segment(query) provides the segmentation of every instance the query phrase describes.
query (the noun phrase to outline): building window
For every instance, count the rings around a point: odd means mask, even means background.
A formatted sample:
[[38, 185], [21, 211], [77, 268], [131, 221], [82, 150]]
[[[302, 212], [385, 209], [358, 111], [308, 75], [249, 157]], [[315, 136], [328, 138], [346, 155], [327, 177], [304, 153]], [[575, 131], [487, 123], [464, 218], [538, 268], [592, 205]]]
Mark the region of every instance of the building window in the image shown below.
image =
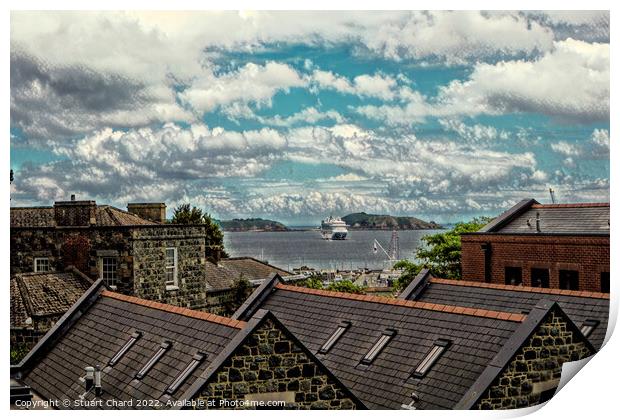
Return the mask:
[[586, 338], [590, 336], [590, 335], [599, 324], [599, 320], [586, 319], [588, 320], [585, 320], [580, 328], [581, 333], [586, 337]]
[[142, 332], [136, 330], [130, 337], [130, 338], [124, 345], [113, 357], [108, 364], [110, 366], [114, 366], [127, 352], [135, 343], [142, 336]]
[[101, 257], [101, 277], [106, 285], [110, 287], [115, 288], [118, 282], [118, 259], [115, 257]]
[[350, 326], [351, 322], [345, 321], [340, 324], [334, 332], [319, 350], [319, 353], [327, 353], [339, 339]]
[[396, 334], [396, 330], [392, 329], [386, 329], [382, 335], [379, 339], [368, 352], [364, 357], [360, 363], [367, 365], [371, 364], [385, 347], [388, 343]]
[[166, 393], [171, 395], [175, 393], [178, 389], [188, 378], [205, 358], [205, 354], [201, 352], [197, 352], [193, 357], [192, 361], [188, 365], [174, 381], [171, 385], [167, 388]]
[[416, 378], [420, 378], [424, 377], [439, 358], [445, 351], [451, 343], [449, 340], [440, 339], [434, 342], [434, 346], [418, 366], [413, 373], [412, 376]]
[[549, 269], [531, 268], [531, 286], [536, 287], [549, 288], [549, 282], [550, 274]]
[[600, 291], [603, 293], [610, 293], [610, 273], [608, 272], [601, 272], [600, 275]]
[[140, 379], [144, 378], [151, 369], [161, 358], [168, 349], [171, 348], [172, 344], [171, 342], [166, 340], [167, 341], [162, 342], [161, 346], [146, 364], [135, 376], [136, 379]]
[[166, 248], [165, 266], [166, 272], [166, 288], [174, 288], [178, 287], [178, 275], [177, 262], [178, 264], [177, 249], [175, 248]]
[[521, 285], [522, 283], [522, 271], [521, 267], [505, 267], [505, 284], [508, 285]]
[[576, 291], [579, 290], [579, 272], [572, 270], [559, 270], [559, 283], [560, 289], [568, 290], [572, 290]]
[[46, 272], [50, 271], [50, 263], [48, 258], [35, 258], [34, 261], [34, 272]]

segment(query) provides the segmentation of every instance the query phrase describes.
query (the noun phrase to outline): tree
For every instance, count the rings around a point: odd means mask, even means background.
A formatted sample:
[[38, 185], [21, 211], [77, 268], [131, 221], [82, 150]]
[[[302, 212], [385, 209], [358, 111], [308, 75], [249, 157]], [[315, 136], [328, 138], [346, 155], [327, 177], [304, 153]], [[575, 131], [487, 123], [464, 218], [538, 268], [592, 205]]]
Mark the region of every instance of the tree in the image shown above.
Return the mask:
[[457, 279], [461, 279], [461, 234], [478, 231], [492, 219], [487, 217], [479, 217], [467, 222], [457, 223], [452, 229], [446, 232], [424, 236], [422, 239], [423, 246], [419, 247], [416, 253], [416, 258], [420, 263], [418, 264], [407, 261], [398, 262], [394, 265], [406, 270], [397, 281], [394, 288], [396, 290], [401, 290], [406, 287], [422, 268], [428, 268], [436, 276], [446, 278]]
[[225, 307], [228, 314], [231, 314], [244, 303], [247, 298], [249, 297], [253, 290], [251, 283], [241, 274], [238, 279], [235, 280], [231, 288], [231, 292], [232, 296], [230, 301], [226, 303]]
[[182, 204], [175, 208], [171, 222], [173, 224], [200, 224], [205, 225], [206, 234], [207, 258], [216, 262], [219, 258], [228, 256], [224, 249], [223, 240], [224, 237], [219, 225], [208, 213], [203, 213], [203, 210], [194, 206], [193, 207], [188, 203]]
[[344, 280], [330, 283], [327, 287], [326, 290], [341, 292], [357, 294], [365, 294], [365, 288], [361, 286], [356, 285], [349, 280]]

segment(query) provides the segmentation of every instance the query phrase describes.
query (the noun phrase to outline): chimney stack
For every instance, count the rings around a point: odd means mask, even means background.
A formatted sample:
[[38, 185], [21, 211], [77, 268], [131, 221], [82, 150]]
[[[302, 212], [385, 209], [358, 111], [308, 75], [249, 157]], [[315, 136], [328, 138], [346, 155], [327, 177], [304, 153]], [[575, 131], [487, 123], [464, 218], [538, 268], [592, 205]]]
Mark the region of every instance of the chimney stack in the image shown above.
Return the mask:
[[56, 226], [90, 226], [96, 224], [96, 201], [76, 201], [74, 195], [71, 196], [71, 201], [56, 201], [54, 204], [54, 215]]
[[75, 201], [75, 197], [76, 198], [75, 194], [71, 194], [70, 201]]
[[136, 215], [144, 219], [159, 223], [166, 223], [166, 203], [128, 203], [127, 208], [128, 212]]

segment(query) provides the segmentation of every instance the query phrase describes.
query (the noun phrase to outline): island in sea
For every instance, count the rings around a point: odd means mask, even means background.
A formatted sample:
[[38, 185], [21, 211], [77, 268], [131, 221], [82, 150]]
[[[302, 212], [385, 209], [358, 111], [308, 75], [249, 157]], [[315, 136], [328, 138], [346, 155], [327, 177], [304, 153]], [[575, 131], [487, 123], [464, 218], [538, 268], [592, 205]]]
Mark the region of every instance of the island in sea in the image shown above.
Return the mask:
[[267, 232], [272, 232], [289, 231], [290, 229], [283, 224], [279, 222], [271, 220], [259, 218], [249, 218], [247, 219], [241, 219], [223, 220], [219, 221], [222, 230], [232, 232], [254, 231]]
[[427, 222], [414, 217], [382, 215], [368, 214], [364, 212], [352, 213], [341, 218], [348, 225], [348, 229], [353, 230], [411, 230], [434, 229], [440, 229], [443, 227], [433, 221]]

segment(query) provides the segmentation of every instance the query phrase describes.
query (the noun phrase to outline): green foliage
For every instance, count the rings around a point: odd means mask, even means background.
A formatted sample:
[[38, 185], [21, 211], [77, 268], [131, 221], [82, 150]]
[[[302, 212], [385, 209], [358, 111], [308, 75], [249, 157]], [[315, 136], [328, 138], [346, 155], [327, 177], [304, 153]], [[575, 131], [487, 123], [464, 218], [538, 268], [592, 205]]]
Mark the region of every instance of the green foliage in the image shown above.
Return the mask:
[[311, 277], [296, 284], [299, 286], [314, 289], [334, 291], [345, 292], [345, 293], [364, 294], [365, 292], [365, 288], [360, 286], [355, 285], [354, 283], [349, 280], [345, 280], [337, 282], [333, 282], [324, 288], [322, 280], [318, 277]]
[[392, 286], [392, 290], [396, 292], [401, 290], [405, 288], [415, 277], [418, 273], [422, 270], [423, 266], [412, 262], [407, 260], [401, 260], [394, 264], [393, 268], [398, 269], [403, 269], [404, 271], [402, 275], [396, 280], [394, 282]]
[[311, 277], [299, 283], [299, 286], [315, 289], [323, 289], [323, 284], [321, 279], [317, 277]]
[[349, 280], [343, 280], [336, 282], [330, 283], [326, 289], [326, 290], [358, 294], [365, 294], [365, 288], [354, 284], [354, 283]]
[[227, 313], [232, 314], [240, 306], [244, 303], [247, 298], [252, 294], [253, 288], [251, 284], [244, 276], [240, 275], [238, 279], [236, 279], [231, 288], [232, 297], [230, 301], [225, 305]]
[[30, 350], [30, 347], [24, 344], [16, 344], [16, 345], [10, 347], [10, 361], [11, 365], [13, 365], [17, 364], [27, 355]]
[[217, 260], [218, 257], [226, 257], [228, 256], [224, 249], [223, 240], [223, 234], [217, 222], [207, 213], [203, 213], [203, 210], [194, 206], [193, 207], [188, 203], [180, 205], [174, 209], [173, 217], [171, 221], [172, 224], [202, 224], [206, 226], [207, 246], [207, 257], [212, 260]]
[[408, 261], [400, 261], [395, 264], [395, 268], [406, 269], [402, 276], [394, 283], [394, 291], [402, 290], [409, 284], [422, 268], [429, 268], [435, 276], [444, 278], [461, 279], [461, 234], [477, 231], [493, 219], [486, 217], [480, 217], [464, 223], [457, 223], [451, 230], [441, 233], [424, 236], [422, 239], [423, 245], [416, 251], [416, 259], [421, 262], [418, 264]]

